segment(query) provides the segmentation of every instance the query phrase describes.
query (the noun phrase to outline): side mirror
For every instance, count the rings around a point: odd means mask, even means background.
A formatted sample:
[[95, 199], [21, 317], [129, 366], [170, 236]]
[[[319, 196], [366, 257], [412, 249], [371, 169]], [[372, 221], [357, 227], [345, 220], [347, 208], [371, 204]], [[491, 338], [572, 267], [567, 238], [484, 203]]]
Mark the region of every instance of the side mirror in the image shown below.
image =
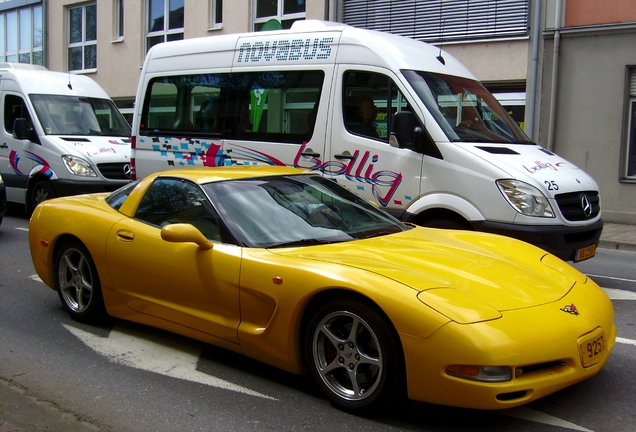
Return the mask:
[[26, 119], [24, 118], [18, 118], [14, 120], [13, 129], [13, 133], [16, 138], [20, 140], [29, 140], [35, 143], [39, 144], [40, 142], [35, 132], [34, 128], [30, 127]]
[[413, 113], [409, 111], [402, 111], [395, 113], [393, 118], [392, 131], [392, 135], [397, 141], [397, 145], [401, 148], [417, 148], [417, 141], [414, 139], [419, 138], [419, 136], [415, 136], [414, 121]]
[[17, 118], [14, 120], [13, 129], [14, 133], [17, 139], [22, 140], [29, 139], [28, 136], [28, 126], [27, 122], [25, 118]]
[[213, 247], [212, 243], [195, 227], [193, 225], [184, 223], [165, 225], [161, 230], [161, 235], [162, 239], [169, 242], [180, 243], [191, 242], [197, 244], [201, 249], [208, 250]]

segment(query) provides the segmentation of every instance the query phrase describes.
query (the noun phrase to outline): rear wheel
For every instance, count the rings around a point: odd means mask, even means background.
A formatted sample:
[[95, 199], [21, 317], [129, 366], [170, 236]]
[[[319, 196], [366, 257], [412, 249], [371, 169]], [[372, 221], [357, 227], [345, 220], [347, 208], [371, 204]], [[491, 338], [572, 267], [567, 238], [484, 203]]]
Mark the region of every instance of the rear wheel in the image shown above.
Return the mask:
[[57, 196], [53, 187], [49, 181], [44, 180], [40, 180], [32, 187], [29, 199], [29, 213], [33, 212], [33, 211], [38, 204], [46, 200], [54, 198]]
[[346, 299], [322, 305], [312, 312], [305, 334], [305, 358], [312, 377], [334, 404], [343, 409], [355, 411], [367, 411], [402, 399], [404, 379], [402, 355], [402, 349], [396, 333], [385, 317], [374, 307], [356, 299]]
[[55, 261], [56, 281], [59, 298], [67, 312], [75, 319], [82, 321], [92, 321], [105, 317], [105, 311], [100, 282], [95, 265], [87, 249], [78, 241], [72, 240], [64, 243], [57, 252]]

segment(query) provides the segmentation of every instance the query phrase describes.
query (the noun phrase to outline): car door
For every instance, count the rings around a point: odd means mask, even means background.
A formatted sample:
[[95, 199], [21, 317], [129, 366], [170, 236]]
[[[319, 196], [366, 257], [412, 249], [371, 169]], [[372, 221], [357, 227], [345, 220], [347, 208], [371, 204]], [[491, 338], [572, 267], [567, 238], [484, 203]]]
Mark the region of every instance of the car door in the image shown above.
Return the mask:
[[13, 135], [14, 121], [18, 118], [26, 118], [29, 126], [32, 127], [31, 117], [22, 95], [10, 92], [2, 92], [2, 127], [0, 131], [0, 171], [5, 182], [9, 201], [24, 202], [27, 183], [30, 174], [33, 168], [38, 162], [38, 158], [35, 154], [35, 148], [40, 146], [29, 140], [19, 140]]
[[330, 144], [328, 154], [330, 161], [325, 166], [325, 174], [331, 175], [337, 182], [368, 199], [377, 201], [382, 208], [398, 213], [404, 211], [419, 195], [423, 156], [422, 154], [397, 142], [391, 132], [391, 120], [397, 111], [412, 111], [413, 106], [391, 77], [382, 69], [369, 67], [359, 71], [353, 66], [339, 65], [338, 70], [341, 78], [334, 89], [333, 99], [340, 102], [333, 103]]
[[[113, 286], [127, 306], [138, 312], [201, 331], [238, 344], [237, 329], [240, 320], [238, 283], [241, 258], [241, 248], [235, 245], [223, 243], [219, 228], [220, 224], [216, 213], [198, 185], [181, 179], [159, 178], [149, 187], [133, 219], [121, 219], [112, 229], [106, 247], [108, 266]], [[171, 243], [163, 240], [160, 233], [161, 227], [173, 223], [190, 223], [198, 228], [214, 242], [213, 249], [205, 250], [192, 243]]]

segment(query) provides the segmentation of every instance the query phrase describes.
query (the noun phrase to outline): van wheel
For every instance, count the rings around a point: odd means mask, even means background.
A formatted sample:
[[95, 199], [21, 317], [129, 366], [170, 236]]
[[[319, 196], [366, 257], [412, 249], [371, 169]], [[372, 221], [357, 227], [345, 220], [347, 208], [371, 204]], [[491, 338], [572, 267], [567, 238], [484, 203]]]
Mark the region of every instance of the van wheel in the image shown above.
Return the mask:
[[457, 221], [448, 219], [433, 219], [423, 223], [422, 226], [430, 228], [448, 229], [461, 230], [469, 230], [472, 228], [467, 224], [461, 223]]
[[29, 204], [29, 213], [33, 212], [33, 211], [38, 204], [46, 200], [54, 198], [57, 196], [53, 187], [49, 182], [44, 180], [40, 180], [32, 187], [30, 195]]

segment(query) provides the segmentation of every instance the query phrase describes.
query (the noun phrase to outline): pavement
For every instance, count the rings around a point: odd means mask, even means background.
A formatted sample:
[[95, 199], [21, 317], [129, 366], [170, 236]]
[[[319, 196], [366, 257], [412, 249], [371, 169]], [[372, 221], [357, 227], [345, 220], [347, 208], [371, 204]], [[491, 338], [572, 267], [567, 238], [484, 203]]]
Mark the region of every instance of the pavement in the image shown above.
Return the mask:
[[[46, 431], [87, 432], [100, 430], [100, 428], [81, 419], [72, 413], [68, 412], [53, 404], [39, 399], [13, 382], [0, 378], [0, 432], [33, 432]], [[636, 225], [628, 225], [605, 223], [600, 243], [598, 248], [631, 251], [636, 251]]]
[[621, 250], [632, 251], [636, 251], [636, 225], [629, 225], [605, 223], [598, 248]]

